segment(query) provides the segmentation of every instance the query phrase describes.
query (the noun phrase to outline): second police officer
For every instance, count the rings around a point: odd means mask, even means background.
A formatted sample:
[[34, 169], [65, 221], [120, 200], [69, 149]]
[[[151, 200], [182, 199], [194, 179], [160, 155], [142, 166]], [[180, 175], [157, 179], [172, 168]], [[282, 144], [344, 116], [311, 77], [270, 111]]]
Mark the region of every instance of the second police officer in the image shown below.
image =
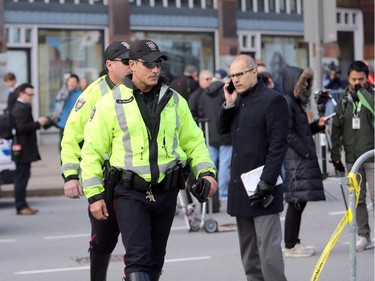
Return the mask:
[[[73, 198], [78, 198], [83, 195], [82, 188], [79, 181], [81, 150], [83, 142], [83, 133], [84, 127], [88, 120], [93, 107], [100, 98], [112, 90], [114, 87], [122, 82], [124, 78], [130, 71], [128, 64], [129, 58], [129, 46], [126, 42], [116, 41], [109, 45], [104, 52], [105, 69], [107, 74], [102, 76], [90, 84], [82, 94], [78, 98], [74, 108], [70, 114], [65, 127], [64, 134], [61, 144], [61, 159], [62, 165], [61, 169], [64, 180], [64, 192], [66, 197]], [[90, 247], [90, 281], [105, 281], [111, 254], [117, 243], [119, 232], [119, 228], [114, 213], [112, 202], [106, 198], [108, 212], [111, 214], [106, 221], [102, 221], [96, 220], [89, 211], [89, 215], [92, 228], [91, 232]]]
[[198, 180], [193, 193], [201, 201], [212, 195], [217, 191], [217, 183], [214, 177], [216, 173], [214, 165], [210, 159], [203, 134], [194, 121], [185, 99], [166, 85], [160, 75], [161, 63], [168, 58], [161, 53], [156, 43], [150, 40], [140, 40], [133, 43], [129, 53], [132, 76], [127, 76], [122, 84], [115, 88], [111, 94], [104, 97], [96, 104], [85, 129], [81, 163], [84, 195], [88, 198], [92, 215], [99, 220], [108, 220], [110, 215], [104, 197], [104, 188], [102, 184], [102, 166], [104, 162], [104, 155], [108, 150], [110, 165], [119, 172], [119, 181], [114, 190], [115, 209], [125, 250], [125, 281], [159, 281], [163, 266], [167, 243], [176, 208], [177, 195], [180, 188], [184, 188], [185, 184], [182, 167], [187, 164]]

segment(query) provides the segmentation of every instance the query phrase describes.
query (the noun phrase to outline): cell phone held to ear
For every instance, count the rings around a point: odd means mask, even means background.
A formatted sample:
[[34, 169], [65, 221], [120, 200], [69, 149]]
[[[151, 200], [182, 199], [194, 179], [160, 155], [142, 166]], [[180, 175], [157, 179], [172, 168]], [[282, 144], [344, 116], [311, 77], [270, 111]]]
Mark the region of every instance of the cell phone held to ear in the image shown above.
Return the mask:
[[227, 87], [227, 91], [231, 94], [234, 92], [235, 88], [235, 87], [232, 81], [230, 81]]

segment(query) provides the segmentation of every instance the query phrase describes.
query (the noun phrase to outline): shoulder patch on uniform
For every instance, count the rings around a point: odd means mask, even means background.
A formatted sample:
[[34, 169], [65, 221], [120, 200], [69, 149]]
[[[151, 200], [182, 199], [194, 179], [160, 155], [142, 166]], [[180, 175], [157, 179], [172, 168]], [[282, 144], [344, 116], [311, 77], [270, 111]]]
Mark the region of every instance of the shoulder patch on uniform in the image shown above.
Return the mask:
[[75, 110], [76, 112], [83, 107], [86, 101], [85, 99], [81, 98], [79, 98], [76, 103], [75, 108]]
[[90, 115], [90, 122], [92, 120], [94, 116], [96, 111], [96, 107], [94, 106]]

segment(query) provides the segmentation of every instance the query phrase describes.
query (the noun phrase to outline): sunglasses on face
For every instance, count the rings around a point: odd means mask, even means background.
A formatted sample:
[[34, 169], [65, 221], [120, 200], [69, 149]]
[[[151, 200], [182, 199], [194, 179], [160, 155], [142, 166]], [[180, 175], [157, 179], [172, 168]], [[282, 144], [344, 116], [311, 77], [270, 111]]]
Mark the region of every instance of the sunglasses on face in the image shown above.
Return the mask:
[[116, 58], [111, 61], [120, 61], [125, 65], [129, 65], [129, 59], [124, 59]]
[[144, 67], [151, 69], [156, 68], [154, 67], [160, 68], [162, 63], [162, 60], [155, 61], [151, 62], [144, 61], [140, 59], [137, 60], [142, 63]]

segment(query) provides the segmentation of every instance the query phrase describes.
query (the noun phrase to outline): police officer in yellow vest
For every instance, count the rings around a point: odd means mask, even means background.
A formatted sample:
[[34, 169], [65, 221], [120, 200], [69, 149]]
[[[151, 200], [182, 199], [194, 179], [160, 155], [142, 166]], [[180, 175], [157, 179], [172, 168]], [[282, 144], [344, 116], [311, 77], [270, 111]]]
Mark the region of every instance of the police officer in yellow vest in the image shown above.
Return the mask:
[[208, 152], [202, 132], [197, 126], [191, 114], [186, 101], [176, 92], [167, 86], [160, 76], [161, 62], [167, 58], [152, 40], [140, 40], [132, 43], [129, 54], [129, 65], [133, 73], [125, 78], [124, 83], [115, 88], [111, 94], [104, 97], [96, 104], [85, 128], [81, 167], [82, 168], [83, 190], [90, 203], [90, 211], [97, 220], [109, 219], [109, 215], [104, 199], [104, 188], [102, 184], [102, 166], [104, 162], [103, 154], [109, 150], [109, 158], [111, 167], [119, 172], [119, 180], [114, 190], [115, 209], [126, 253], [124, 257], [126, 281], [155, 281], [159, 280], [164, 262], [167, 242], [174, 216], [179, 188], [185, 188], [185, 180], [182, 167], [187, 165], [194, 174], [197, 180], [195, 196], [206, 199], [217, 191], [217, 183], [214, 178], [216, 171]]
[[[129, 63], [129, 45], [125, 42], [117, 41], [110, 44], [106, 49], [104, 53], [105, 69], [107, 74], [102, 76], [88, 86], [85, 91], [81, 94], [77, 100], [74, 108], [70, 114], [66, 124], [61, 144], [61, 160], [62, 164], [61, 168], [63, 177], [65, 182], [64, 187], [65, 196], [69, 198], [78, 198], [83, 195], [82, 187], [79, 181], [81, 150], [83, 142], [83, 133], [84, 127], [88, 120], [93, 107], [100, 98], [112, 90], [114, 87], [122, 82], [126, 75], [130, 73]], [[107, 209], [110, 214], [107, 220], [96, 220], [89, 211], [92, 229], [91, 231], [90, 248], [90, 281], [105, 281], [111, 254], [117, 243], [119, 233], [119, 229], [115, 214], [113, 207], [112, 201], [106, 198]]]

